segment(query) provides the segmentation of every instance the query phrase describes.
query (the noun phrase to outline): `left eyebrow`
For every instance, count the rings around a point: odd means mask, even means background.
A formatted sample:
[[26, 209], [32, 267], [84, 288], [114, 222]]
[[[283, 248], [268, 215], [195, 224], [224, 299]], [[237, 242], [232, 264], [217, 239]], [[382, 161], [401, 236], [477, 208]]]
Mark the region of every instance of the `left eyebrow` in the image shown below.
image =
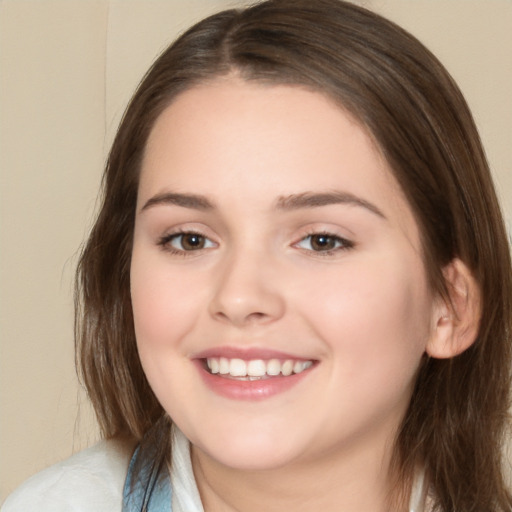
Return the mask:
[[337, 191], [321, 192], [321, 193], [307, 192], [279, 197], [276, 204], [277, 209], [284, 210], [293, 210], [305, 208], [313, 208], [337, 204], [346, 204], [361, 207], [386, 220], [386, 217], [376, 205], [349, 192]]
[[173, 205], [191, 209], [203, 210], [204, 211], [213, 209], [214, 205], [206, 197], [201, 195], [167, 192], [155, 195], [146, 202], [141, 209], [141, 212], [157, 205]]

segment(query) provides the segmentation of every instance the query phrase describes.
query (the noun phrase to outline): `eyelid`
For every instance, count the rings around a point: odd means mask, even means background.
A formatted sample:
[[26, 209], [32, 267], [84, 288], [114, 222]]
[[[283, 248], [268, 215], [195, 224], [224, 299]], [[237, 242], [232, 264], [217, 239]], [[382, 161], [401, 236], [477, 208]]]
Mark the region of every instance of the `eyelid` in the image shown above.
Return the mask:
[[[194, 256], [219, 246], [218, 242], [210, 234], [206, 234], [204, 230], [200, 228], [184, 226], [180, 226], [168, 231], [157, 239], [156, 244], [163, 250], [176, 255], [187, 256]], [[354, 241], [339, 233], [339, 230], [326, 228], [315, 228], [311, 227], [290, 245], [292, 247], [313, 255], [326, 256], [331, 255], [352, 249], [356, 245]], [[185, 249], [174, 246], [172, 242], [177, 239], [187, 235], [194, 235], [200, 237], [205, 241], [205, 245], [201, 247]], [[316, 249], [313, 247], [304, 247], [303, 244], [314, 237], [322, 237], [322, 236], [330, 239], [334, 241], [334, 246], [330, 248], [320, 249]]]
[[[320, 229], [316, 230], [312, 229], [301, 237], [298, 241], [294, 242], [292, 246], [304, 251], [315, 255], [324, 256], [332, 255], [338, 253], [349, 250], [354, 248], [355, 244], [353, 241], [345, 237], [330, 230]], [[332, 248], [323, 250], [316, 250], [313, 248], [308, 248], [302, 247], [299, 245], [309, 239], [311, 240], [315, 236], [319, 237], [323, 236], [334, 240], [336, 245]]]
[[[191, 256], [206, 250], [216, 247], [218, 244], [210, 237], [205, 234], [200, 230], [192, 228], [180, 228], [169, 232], [158, 238], [157, 245], [161, 247], [161, 249], [176, 255], [187, 256]], [[187, 235], [194, 235], [202, 238], [210, 244], [206, 247], [201, 247], [193, 250], [179, 249], [170, 244], [174, 240]]]

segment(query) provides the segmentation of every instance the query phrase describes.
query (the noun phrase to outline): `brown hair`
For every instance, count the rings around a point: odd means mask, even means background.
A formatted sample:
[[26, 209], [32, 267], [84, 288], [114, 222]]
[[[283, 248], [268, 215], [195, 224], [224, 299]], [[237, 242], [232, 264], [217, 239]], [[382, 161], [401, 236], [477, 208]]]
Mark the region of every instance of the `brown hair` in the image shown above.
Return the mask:
[[417, 463], [426, 467], [438, 508], [444, 511], [509, 511], [512, 503], [503, 481], [501, 452], [508, 421], [512, 324], [512, 273], [508, 241], [482, 146], [473, 119], [460, 91], [438, 60], [410, 34], [383, 18], [363, 8], [337, 0], [271, 0], [244, 10], [228, 10], [201, 21], [184, 34], [160, 56], [142, 81], [125, 114], [110, 153], [103, 180], [101, 210], [82, 255], [77, 274], [76, 348], [78, 365], [105, 437], [127, 434], [141, 440], [154, 425], [163, 430], [170, 426], [144, 375], [137, 353], [130, 298], [129, 272], [139, 172], [146, 141], [158, 116], [180, 92], [206, 81], [235, 72], [244, 79], [277, 84], [297, 84], [330, 96], [355, 116], [371, 134], [390, 165], [409, 202], [421, 230], [425, 264], [434, 290], [446, 297], [448, 293], [441, 269], [456, 256], [469, 267], [481, 291], [482, 314], [479, 334], [474, 344], [462, 354], [449, 360], [424, 358], [412, 398], [396, 440], [394, 459], [401, 478], [408, 482]]

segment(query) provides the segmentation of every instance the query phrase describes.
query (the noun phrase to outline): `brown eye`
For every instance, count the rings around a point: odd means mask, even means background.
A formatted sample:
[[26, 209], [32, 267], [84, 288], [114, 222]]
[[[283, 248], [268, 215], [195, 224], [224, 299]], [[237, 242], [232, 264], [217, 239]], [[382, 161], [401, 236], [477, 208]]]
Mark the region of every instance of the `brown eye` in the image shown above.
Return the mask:
[[167, 249], [175, 253], [182, 253], [196, 251], [203, 249], [212, 248], [216, 244], [206, 237], [198, 233], [190, 232], [184, 232], [182, 233], [177, 233], [168, 235], [159, 240], [159, 244], [165, 249]]
[[350, 241], [335, 235], [327, 233], [315, 233], [305, 237], [296, 244], [297, 247], [308, 251], [320, 253], [330, 253], [336, 251], [346, 250], [354, 247], [354, 244]]
[[337, 239], [331, 236], [322, 234], [312, 235], [310, 240], [311, 248], [315, 251], [325, 251], [334, 249], [336, 247]]
[[204, 248], [205, 244], [205, 237], [194, 233], [190, 233], [186, 234], [181, 234], [181, 245], [183, 250], [190, 251], [196, 250]]

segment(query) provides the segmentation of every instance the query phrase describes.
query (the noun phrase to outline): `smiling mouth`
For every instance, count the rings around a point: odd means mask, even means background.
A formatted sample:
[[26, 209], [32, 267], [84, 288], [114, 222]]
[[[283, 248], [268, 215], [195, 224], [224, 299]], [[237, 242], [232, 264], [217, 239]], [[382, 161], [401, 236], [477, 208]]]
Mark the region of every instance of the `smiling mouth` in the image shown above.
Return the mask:
[[281, 376], [285, 377], [302, 373], [313, 365], [313, 360], [297, 360], [289, 359], [283, 360], [275, 359], [265, 360], [261, 359], [245, 360], [237, 358], [213, 357], [205, 359], [205, 368], [211, 374], [230, 379], [249, 381], [264, 380]]

